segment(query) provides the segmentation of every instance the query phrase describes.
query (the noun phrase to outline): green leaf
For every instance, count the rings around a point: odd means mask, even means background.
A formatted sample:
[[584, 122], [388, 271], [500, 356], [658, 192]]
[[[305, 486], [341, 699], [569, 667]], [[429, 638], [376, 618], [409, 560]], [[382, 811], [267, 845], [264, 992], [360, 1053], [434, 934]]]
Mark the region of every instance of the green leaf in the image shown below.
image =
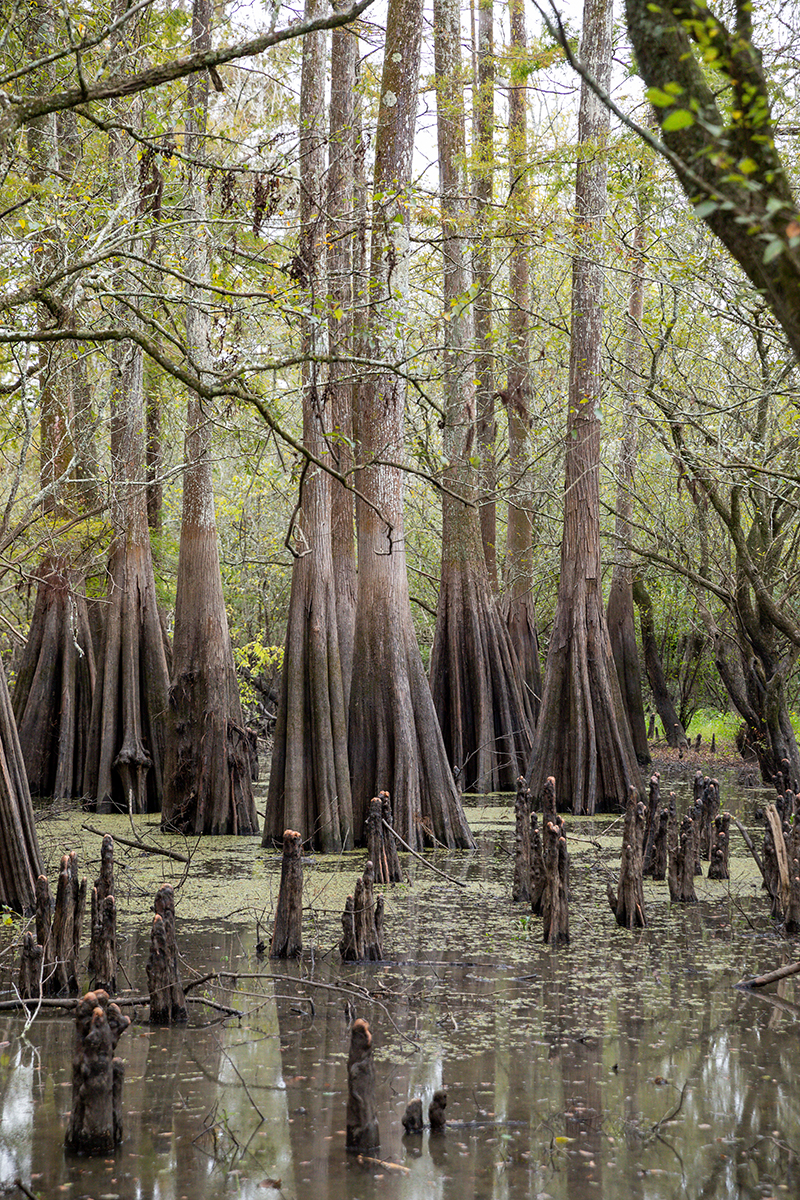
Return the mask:
[[685, 109], [678, 109], [669, 114], [661, 125], [664, 132], [671, 132], [680, 130], [694, 125], [695, 119], [691, 112]]
[[668, 92], [657, 87], [652, 87], [647, 89], [647, 99], [656, 107], [667, 107], [673, 104], [675, 97]]
[[763, 256], [763, 263], [767, 264], [774, 260], [778, 255], [782, 253], [785, 248], [785, 243], [779, 238], [775, 238], [768, 243]]
[[697, 217], [701, 219], [705, 218], [717, 210], [719, 206], [717, 200], [707, 200], [702, 202], [694, 207], [694, 212]]

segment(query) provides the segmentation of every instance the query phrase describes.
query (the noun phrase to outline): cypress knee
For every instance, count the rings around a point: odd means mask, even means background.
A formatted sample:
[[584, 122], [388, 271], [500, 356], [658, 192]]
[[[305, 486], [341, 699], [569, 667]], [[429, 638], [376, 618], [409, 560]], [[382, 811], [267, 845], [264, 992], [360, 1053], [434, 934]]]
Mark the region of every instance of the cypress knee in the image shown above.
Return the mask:
[[354, 1021], [351, 1030], [351, 1041], [348, 1059], [348, 1093], [346, 1127], [346, 1145], [349, 1152], [368, 1153], [377, 1149], [381, 1145], [376, 1110], [375, 1083], [375, 1072], [373, 1058], [373, 1039], [367, 1022], [360, 1018]]
[[283, 851], [280, 886], [270, 951], [270, 958], [290, 958], [299, 957], [302, 951], [303, 874], [301, 833], [287, 829], [283, 836]]

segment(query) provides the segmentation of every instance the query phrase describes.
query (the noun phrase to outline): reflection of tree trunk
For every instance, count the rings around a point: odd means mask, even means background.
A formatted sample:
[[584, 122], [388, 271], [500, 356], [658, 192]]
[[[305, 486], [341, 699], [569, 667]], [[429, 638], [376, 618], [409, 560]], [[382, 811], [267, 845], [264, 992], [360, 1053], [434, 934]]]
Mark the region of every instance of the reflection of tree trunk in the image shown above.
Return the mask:
[[633, 599], [639, 610], [641, 633], [646, 669], [655, 707], [663, 724], [667, 742], [672, 748], [689, 743], [669, 693], [656, 638], [652, 601], [643, 580], [639, 577], [634, 577], [632, 581], [632, 591]]
[[[417, 850], [430, 835], [449, 846], [471, 846], [472, 840], [452, 775], [411, 620], [403, 530], [404, 379], [387, 368], [363, 379], [358, 390], [356, 433], [360, 497], [357, 501], [358, 553], [358, 594], [354, 646], [354, 674], [350, 702], [349, 744], [355, 831], [361, 837], [368, 800], [378, 790], [389, 790], [395, 803], [395, 828]], [[404, 196], [410, 182], [423, 11], [419, 0], [390, 0], [376, 141], [370, 293], [370, 357], [392, 364], [405, 350], [396, 335], [396, 324], [403, 324], [408, 295], [409, 207]]]
[[[308, 464], [301, 492], [297, 556], [294, 560], [279, 713], [275, 733], [263, 844], [281, 839], [286, 828], [294, 830], [327, 853], [352, 847], [354, 834], [361, 836], [361, 826], [354, 830], [347, 752], [347, 727], [332, 549], [331, 478], [313, 462]], [[332, 425], [331, 396], [315, 357], [324, 352], [324, 333], [313, 310], [325, 283], [324, 158], [325, 33], [319, 32], [304, 37], [300, 105], [300, 245], [297, 257], [302, 266], [306, 307], [301, 318], [304, 447], [318, 461], [329, 453], [327, 435]], [[316, 0], [308, 0], [308, 16], [322, 11]], [[340, 496], [340, 518], [346, 493]], [[340, 378], [333, 393], [339, 395]]]
[[635, 752], [640, 763], [647, 764], [650, 760], [642, 696], [641, 675], [635, 632], [632, 578], [632, 533], [633, 489], [638, 449], [638, 417], [634, 407], [641, 358], [640, 331], [644, 306], [643, 249], [645, 216], [641, 211], [643, 200], [639, 193], [637, 220], [634, 236], [627, 331], [624, 398], [622, 418], [622, 434], [618, 463], [615, 532], [615, 557], [607, 609], [609, 633], [624, 705], [629, 719]]
[[[547, 777], [554, 773], [560, 802], [570, 804], [574, 812], [590, 814], [603, 807], [618, 808], [626, 804], [630, 786], [641, 789], [640, 775], [614, 664], [604, 612], [601, 581], [599, 499], [600, 406], [602, 391], [602, 298], [604, 278], [601, 255], [602, 221], [606, 206], [606, 162], [603, 148], [608, 132], [608, 112], [583, 81], [577, 134], [582, 147], [576, 179], [576, 251], [573, 268], [570, 380], [566, 446], [566, 476], [561, 568], [556, 611], [550, 640], [543, 697], [530, 771], [531, 790], [535, 798], [542, 794]], [[606, 0], [586, 0], [581, 57], [591, 76], [600, 81], [609, 80], [611, 52], [611, 7]]]

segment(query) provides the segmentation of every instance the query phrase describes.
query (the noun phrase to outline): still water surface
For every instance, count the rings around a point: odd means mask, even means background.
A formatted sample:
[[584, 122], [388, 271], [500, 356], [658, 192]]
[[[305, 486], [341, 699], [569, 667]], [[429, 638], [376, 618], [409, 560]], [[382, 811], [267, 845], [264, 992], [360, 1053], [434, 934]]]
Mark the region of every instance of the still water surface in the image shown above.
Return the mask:
[[[731, 884], [697, 880], [698, 905], [670, 907], [666, 884], [646, 884], [649, 927], [635, 934], [617, 929], [604, 894], [607, 880], [615, 883], [622, 823], [606, 818], [572, 824], [571, 946], [553, 951], [541, 945], [541, 924], [510, 902], [514, 812], [496, 799], [467, 810], [480, 841], [477, 852], [435, 855], [436, 864], [468, 886], [456, 887], [407, 858], [408, 883], [387, 891], [386, 963], [343, 967], [337, 950], [341, 909], [366, 856], [319, 857], [306, 867], [303, 962], [274, 964], [255, 953], [258, 940], [269, 934], [281, 860], [252, 841], [210, 840], [199, 849], [179, 894], [178, 925], [185, 979], [214, 970], [240, 974], [192, 993], [240, 1010], [241, 1019], [193, 1003], [187, 1027], [150, 1029], [143, 1006], [118, 1046], [126, 1065], [124, 1145], [108, 1160], [66, 1159], [61, 1148], [71, 1102], [72, 1017], [42, 1011], [24, 1038], [19, 1014], [0, 1012], [0, 1192], [21, 1196], [16, 1178], [36, 1197], [82, 1200], [213, 1200], [281, 1196], [310, 1200], [512, 1200], [529, 1196], [559, 1200], [654, 1200], [800, 1196], [800, 1010], [791, 979], [765, 996], [734, 989], [737, 980], [796, 958], [797, 948], [773, 928], [755, 869], [734, 833]], [[181, 881], [182, 867], [117, 847], [121, 963], [135, 993], [145, 991], [150, 899], [162, 880]], [[358, 1160], [344, 1153], [347, 1054], [351, 1016], [367, 1017], [375, 1038], [381, 1148], [375, 1161]], [[400, 1120], [408, 1100], [448, 1088], [448, 1127], [445, 1136], [404, 1138]], [[53, 863], [60, 851], [77, 846], [91, 881], [100, 843], [72, 817], [42, 824], [43, 840]], [[8, 991], [18, 926], [6, 932], [2, 987]], [[727, 789], [722, 805], [752, 813], [753, 803]], [[111, 817], [109, 830], [125, 835], [127, 818]]]

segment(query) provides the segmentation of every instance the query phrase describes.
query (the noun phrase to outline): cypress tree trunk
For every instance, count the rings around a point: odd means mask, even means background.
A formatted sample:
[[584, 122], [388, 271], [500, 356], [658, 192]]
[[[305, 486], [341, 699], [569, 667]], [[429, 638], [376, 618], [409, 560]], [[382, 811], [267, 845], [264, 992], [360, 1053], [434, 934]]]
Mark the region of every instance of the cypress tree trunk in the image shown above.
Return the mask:
[[[340, 474], [349, 475], [353, 466], [352, 440], [353, 370], [347, 359], [352, 352], [354, 336], [354, 257], [356, 229], [355, 170], [356, 142], [356, 89], [359, 47], [356, 32], [346, 27], [332, 32], [329, 161], [327, 191], [328, 230], [327, 243], [327, 262], [329, 289], [329, 340], [332, 359], [329, 378], [331, 428], [330, 453]], [[353, 493], [331, 480], [331, 535], [339, 646], [345, 707], [349, 701], [357, 586]]]
[[[281, 839], [288, 828], [328, 853], [352, 846], [354, 833], [347, 754], [346, 708], [338, 638], [337, 605], [332, 556], [331, 507], [331, 479], [317, 464], [328, 454], [327, 434], [331, 426], [331, 396], [314, 356], [324, 352], [321, 329], [312, 307], [322, 293], [325, 276], [324, 159], [325, 137], [324, 108], [325, 36], [321, 31], [304, 38], [300, 109], [300, 244], [297, 258], [307, 306], [301, 321], [301, 337], [306, 358], [303, 365], [303, 440], [310, 457], [303, 479], [298, 522], [298, 546], [294, 563], [278, 722], [276, 726], [263, 844]], [[317, 0], [310, 0], [305, 11], [310, 18], [321, 9]]]
[[538, 716], [542, 693], [542, 677], [533, 599], [533, 534], [530, 498], [530, 429], [531, 425], [530, 330], [531, 291], [529, 258], [530, 246], [525, 235], [529, 219], [530, 189], [528, 183], [527, 115], [525, 82], [517, 82], [527, 50], [524, 5], [523, 0], [511, 0], [510, 13], [513, 57], [511, 67], [513, 83], [509, 90], [509, 169], [511, 193], [509, 205], [513, 234], [509, 274], [510, 299], [506, 401], [509, 449], [509, 487], [506, 572], [506, 620], [512, 643], [520, 664], [521, 676], [534, 722]]
[[[602, 224], [606, 206], [606, 165], [604, 148], [608, 127], [608, 112], [584, 82], [581, 91], [578, 133], [580, 152], [576, 182], [576, 251], [573, 266], [571, 342], [563, 533], [559, 589], [546, 669], [544, 692], [529, 775], [533, 797], [541, 796], [548, 774], [555, 774], [558, 797], [576, 813], [593, 814], [597, 809], [625, 807], [630, 786], [642, 790], [627, 717], [623, 706], [603, 608], [600, 562], [599, 483], [603, 271], [601, 254]], [[611, 6], [607, 0], [585, 0], [581, 61], [601, 84], [609, 79], [611, 51]]]
[[0, 903], [21, 914], [30, 914], [34, 909], [36, 880], [42, 873], [43, 869], [22, 753], [13, 714], [4, 671], [0, 664]]
[[[112, 350], [111, 427], [112, 491], [111, 497], [112, 543], [109, 560], [103, 644], [99, 655], [82, 789], [89, 803], [100, 813], [116, 807], [137, 813], [160, 810], [163, 797], [164, 742], [169, 682], [165, 641], [158, 612], [147, 516], [145, 477], [143, 366], [142, 350], [133, 342], [120, 342]], [[133, 158], [133, 141], [116, 128], [109, 138], [109, 173], [112, 201], [117, 205], [125, 194], [135, 195], [132, 177], [139, 167]], [[129, 21], [114, 48], [118, 71], [127, 71], [139, 35], [135, 21]], [[128, 276], [123, 258], [117, 265], [117, 283], [121, 291], [134, 298], [139, 291], [138, 267]], [[131, 232], [128, 246], [137, 254], [141, 254], [139, 219], [131, 206], [127, 215]], [[129, 322], [129, 308], [120, 304], [120, 325]], [[132, 114], [124, 114], [135, 126], [138, 122], [136, 100]]]
[[496, 511], [497, 469], [496, 461], [495, 370], [493, 343], [493, 279], [491, 209], [493, 193], [494, 151], [494, 75], [493, 0], [478, 0], [477, 75], [473, 82], [473, 156], [476, 162], [473, 172], [474, 213], [476, 230], [473, 257], [473, 273], [476, 292], [474, 306], [476, 351], [475, 362], [477, 425], [477, 438], [481, 467], [481, 484], [479, 500], [483, 550], [493, 593], [498, 591]]
[[475, 436], [475, 404], [472, 315], [469, 304], [469, 285], [464, 238], [468, 215], [464, 210], [465, 184], [462, 165], [464, 160], [463, 102], [461, 98], [459, 10], [457, 0], [437, 0], [434, 9], [435, 63], [437, 86], [437, 118], [440, 176], [442, 191], [444, 283], [444, 446], [447, 463], [444, 474], [441, 584], [431, 664], [431, 687], [450, 761], [459, 771], [460, 785], [468, 791], [512, 790], [531, 750], [530, 713], [525, 704], [516, 656], [495, 605], [482, 548], [479, 514], [476, 504], [478, 479], [472, 464]]
[[[54, 517], [53, 550], [39, 566], [36, 599], [28, 639], [21, 659], [14, 691], [14, 709], [30, 790], [36, 796], [69, 798], [81, 793], [86, 740], [94, 682], [94, 653], [88, 624], [83, 573], [67, 540], [58, 536], [56, 523], [95, 502], [91, 479], [89, 391], [82, 355], [68, 342], [42, 342], [39, 353], [40, 405], [40, 480], [43, 511]], [[61, 136], [65, 130], [52, 115], [32, 122], [27, 131], [31, 182], [39, 189], [46, 188], [57, 172], [66, 173], [74, 164], [71, 144]], [[64, 239], [57, 225], [46, 225], [41, 231], [32, 259], [35, 282], [46, 289], [51, 275], [66, 264]], [[53, 45], [53, 12], [49, 3], [41, 2], [31, 7], [27, 27], [28, 54], [32, 61], [41, 60]], [[37, 306], [39, 329], [66, 329], [74, 325], [74, 313], [68, 302], [61, 304], [56, 315], [44, 304]], [[54, 86], [52, 63], [33, 71], [33, 85], [46, 90]]]
[[[162, 827], [192, 834], [253, 834], [259, 830], [252, 791], [250, 754], [234, 666], [220, 572], [211, 461], [211, 424], [195, 394], [190, 393], [187, 404], [183, 503], [176, 600], [172, 682], [170, 689]], [[203, 379], [209, 361], [210, 325], [202, 287], [209, 279], [204, 183], [197, 164], [206, 130], [208, 78], [203, 74], [191, 78], [185, 147], [189, 165], [185, 211], [191, 222], [185, 248], [187, 285], [186, 330], [188, 354]], [[194, 0], [191, 50], [201, 51], [210, 47], [210, 0]]]
[[625, 387], [622, 420], [623, 427], [618, 463], [615, 532], [615, 558], [607, 609], [607, 621], [618, 679], [638, 761], [645, 766], [650, 760], [642, 696], [641, 673], [635, 631], [633, 594], [632, 535], [633, 488], [638, 450], [638, 419], [634, 407], [641, 362], [641, 325], [644, 307], [643, 250], [645, 215], [642, 211], [643, 196], [637, 195], [638, 212], [634, 236], [627, 331]]
[[[359, 497], [357, 507], [359, 577], [354, 646], [355, 670], [350, 701], [349, 748], [356, 836], [361, 837], [369, 799], [379, 790], [389, 790], [395, 803], [395, 830], [416, 849], [433, 836], [448, 846], [471, 846], [473, 842], [451, 772], [411, 621], [403, 532], [403, 461], [405, 385], [402, 376], [388, 369], [363, 378], [358, 391], [356, 429]], [[402, 327], [408, 291], [408, 211], [406, 195], [411, 173], [422, 20], [421, 0], [390, 0], [377, 131], [370, 281], [370, 357], [391, 363], [402, 360], [405, 348], [394, 326]]]

